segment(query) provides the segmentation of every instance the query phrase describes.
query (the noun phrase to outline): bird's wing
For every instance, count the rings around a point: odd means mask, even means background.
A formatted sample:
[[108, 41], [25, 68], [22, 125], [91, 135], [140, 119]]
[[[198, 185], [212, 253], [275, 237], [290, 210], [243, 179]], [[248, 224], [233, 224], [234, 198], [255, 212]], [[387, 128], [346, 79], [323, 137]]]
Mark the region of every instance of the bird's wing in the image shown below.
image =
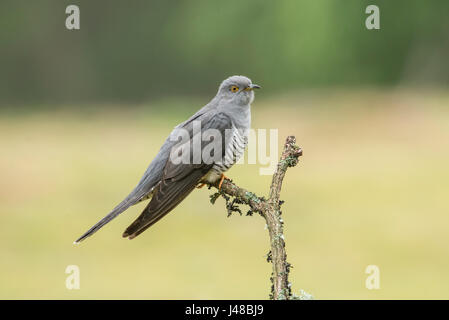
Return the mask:
[[[173, 209], [193, 191], [200, 181], [203, 176], [212, 168], [213, 163], [206, 163], [202, 162], [197, 164], [189, 163], [183, 163], [175, 164], [168, 158], [160, 184], [156, 187], [151, 201], [140, 215], [123, 233], [123, 237], [128, 237], [131, 239], [137, 236], [159, 220]], [[228, 115], [224, 113], [218, 113], [206, 121], [202, 121], [201, 126], [201, 132], [205, 132], [205, 130], [212, 129], [219, 130], [221, 137], [221, 141], [212, 141], [207, 143], [215, 143], [220, 144], [215, 150], [221, 150], [221, 157], [225, 156], [225, 143], [226, 129], [232, 129], [232, 122]], [[191, 158], [193, 154], [193, 136], [190, 135], [189, 145]], [[201, 151], [206, 143], [201, 140]]]
[[[150, 197], [155, 187], [160, 181], [168, 158], [170, 154], [171, 149], [176, 142], [171, 140], [169, 136], [162, 146], [157, 155], [148, 167], [137, 185], [125, 199], [120, 203], [107, 215], [99, 221], [74, 242], [78, 243], [82, 241], [93, 234], [131, 206]], [[210, 107], [205, 106], [183, 123], [179, 124], [176, 128], [185, 128], [188, 132], [192, 132], [192, 122], [195, 120], [205, 119], [206, 124], [213, 114]]]

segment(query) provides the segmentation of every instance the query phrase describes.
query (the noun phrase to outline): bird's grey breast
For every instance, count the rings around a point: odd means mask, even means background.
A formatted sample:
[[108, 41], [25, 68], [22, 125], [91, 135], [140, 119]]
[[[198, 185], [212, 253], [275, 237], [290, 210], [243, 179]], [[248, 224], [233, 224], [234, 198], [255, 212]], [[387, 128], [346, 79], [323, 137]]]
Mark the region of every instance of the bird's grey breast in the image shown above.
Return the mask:
[[251, 121], [250, 105], [242, 108], [241, 106], [228, 106], [224, 113], [228, 114], [231, 120], [231, 129], [226, 132], [224, 149], [224, 156], [221, 160], [214, 163], [213, 170], [219, 173], [225, 172], [237, 162], [243, 154], [248, 142], [248, 138]]

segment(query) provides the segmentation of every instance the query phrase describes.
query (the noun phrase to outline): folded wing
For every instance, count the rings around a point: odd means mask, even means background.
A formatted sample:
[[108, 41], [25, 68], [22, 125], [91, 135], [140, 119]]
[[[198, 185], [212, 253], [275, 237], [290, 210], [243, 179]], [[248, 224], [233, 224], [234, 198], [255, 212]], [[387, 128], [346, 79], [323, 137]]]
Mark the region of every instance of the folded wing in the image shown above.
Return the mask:
[[[209, 171], [212, 167], [213, 163], [206, 163], [203, 161], [195, 165], [190, 157], [189, 163], [173, 163], [169, 157], [166, 163], [160, 183], [156, 187], [150, 202], [141, 214], [123, 233], [123, 237], [134, 238], [158, 221], [173, 209], [192, 192], [201, 180]], [[206, 144], [209, 148], [216, 150], [220, 150], [222, 158], [225, 154], [225, 143], [226, 129], [232, 129], [232, 124], [231, 119], [224, 113], [219, 113], [206, 119], [201, 119], [201, 133], [209, 129], [216, 129], [220, 134], [220, 139], [206, 142], [201, 140], [201, 151]], [[191, 157], [193, 156], [193, 142], [194, 138], [192, 133], [188, 142]], [[215, 149], [210, 145], [215, 143], [220, 145]]]

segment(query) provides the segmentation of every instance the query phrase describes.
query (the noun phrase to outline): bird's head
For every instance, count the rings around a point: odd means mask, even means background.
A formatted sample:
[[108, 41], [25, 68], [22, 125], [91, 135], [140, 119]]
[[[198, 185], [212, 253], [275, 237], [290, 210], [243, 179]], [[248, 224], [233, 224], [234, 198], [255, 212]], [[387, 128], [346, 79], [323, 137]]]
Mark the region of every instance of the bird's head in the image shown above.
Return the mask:
[[252, 83], [250, 79], [244, 76], [231, 76], [223, 81], [220, 86], [217, 94], [221, 99], [225, 99], [229, 102], [237, 105], [244, 106], [251, 104], [254, 99], [254, 89], [262, 88], [260, 86]]

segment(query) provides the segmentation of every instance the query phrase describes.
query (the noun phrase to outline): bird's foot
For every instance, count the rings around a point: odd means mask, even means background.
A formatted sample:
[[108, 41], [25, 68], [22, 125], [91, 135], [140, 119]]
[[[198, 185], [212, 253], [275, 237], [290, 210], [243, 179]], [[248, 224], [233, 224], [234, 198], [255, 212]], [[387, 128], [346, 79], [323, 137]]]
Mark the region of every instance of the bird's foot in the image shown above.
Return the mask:
[[223, 174], [221, 174], [221, 178], [219, 183], [218, 188], [220, 190], [223, 183], [224, 179], [230, 179]]
[[203, 188], [206, 184], [204, 183], [199, 184], [196, 188], [199, 189]]

